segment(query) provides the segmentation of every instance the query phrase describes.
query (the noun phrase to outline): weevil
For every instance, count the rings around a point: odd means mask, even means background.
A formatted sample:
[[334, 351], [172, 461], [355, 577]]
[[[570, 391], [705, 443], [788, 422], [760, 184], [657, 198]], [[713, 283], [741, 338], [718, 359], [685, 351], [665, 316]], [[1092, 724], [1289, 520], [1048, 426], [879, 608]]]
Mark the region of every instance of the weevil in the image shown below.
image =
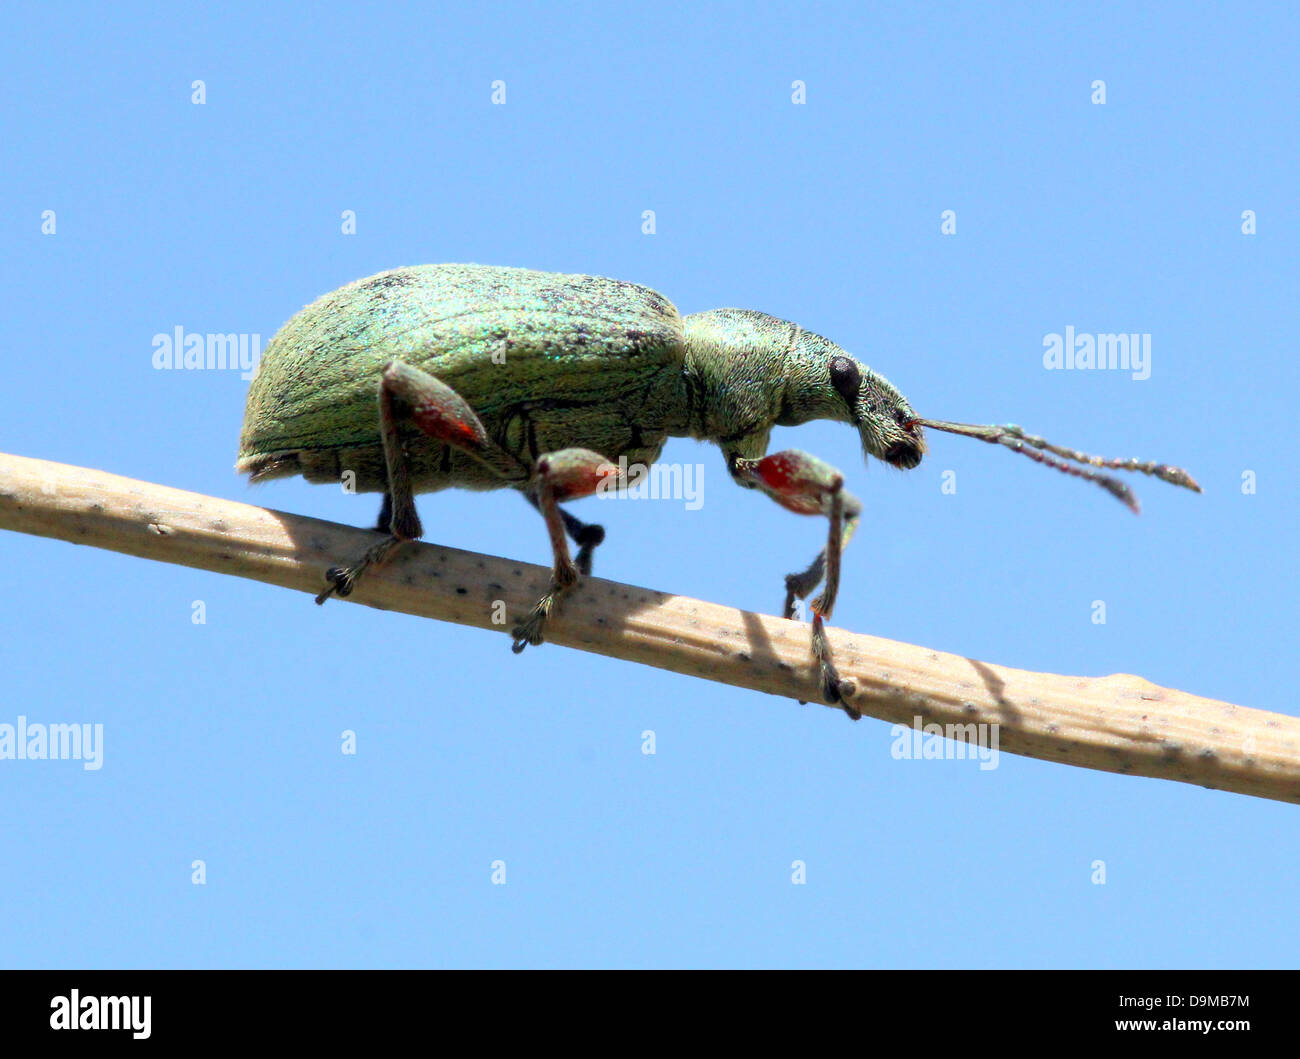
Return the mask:
[[[349, 594], [364, 572], [385, 562], [397, 545], [423, 536], [413, 496], [445, 488], [516, 489], [542, 514], [554, 556], [549, 589], [513, 631], [513, 651], [543, 643], [547, 621], [590, 568], [604, 528], [581, 521], [559, 505], [620, 485], [618, 468], [653, 464], [670, 436], [716, 442], [732, 479], [796, 513], [828, 519], [828, 542], [807, 568], [786, 576], [785, 618], [820, 584], [823, 590], [811, 603], [812, 658], [824, 698], [856, 719], [852, 682], [839, 678], [825, 630], [839, 589], [841, 555], [863, 511], [837, 469], [800, 450], [767, 453], [771, 429], [825, 418], [856, 427], [864, 455], [902, 469], [916, 468], [926, 451], [925, 427], [1000, 444], [1058, 470], [1096, 482], [1137, 511], [1137, 501], [1124, 483], [1096, 468], [1137, 471], [1200, 492], [1186, 471], [1154, 462], [1103, 459], [1052, 444], [1015, 426], [978, 426], [921, 418], [891, 383], [821, 335], [761, 312], [730, 308], [681, 316], [668, 298], [644, 286], [601, 277], [467, 264], [440, 264], [395, 269], [353, 282], [314, 301], [289, 320], [268, 344], [249, 389], [236, 468], [256, 481], [300, 474], [312, 483], [350, 481], [356, 491], [382, 492], [381, 541], [345, 565], [330, 568], [317, 602]], [[571, 556], [565, 534], [579, 547]]]

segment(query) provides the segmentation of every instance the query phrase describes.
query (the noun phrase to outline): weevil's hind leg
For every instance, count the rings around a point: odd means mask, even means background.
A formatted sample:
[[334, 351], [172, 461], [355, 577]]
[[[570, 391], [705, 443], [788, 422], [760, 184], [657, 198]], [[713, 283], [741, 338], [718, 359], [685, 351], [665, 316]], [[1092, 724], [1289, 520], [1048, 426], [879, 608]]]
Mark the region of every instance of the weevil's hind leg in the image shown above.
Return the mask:
[[[605, 530], [601, 525], [584, 523], [564, 509], [558, 509], [566, 530], [575, 544], [579, 545], [579, 550], [574, 559], [574, 564], [582, 576], [591, 576], [593, 551], [605, 540]], [[540, 511], [540, 502], [535, 494], [530, 491], [524, 494], [532, 506]]]
[[405, 488], [408, 495], [400, 505], [406, 510], [401, 524], [409, 536], [400, 536], [394, 528], [394, 492], [399, 486], [392, 486], [384, 495], [375, 530], [386, 535], [385, 539], [368, 549], [359, 560], [348, 566], [333, 566], [326, 571], [326, 580], [330, 585], [315, 597], [316, 604], [321, 605], [333, 594], [343, 597], [349, 596], [357, 580], [365, 570], [382, 565], [390, 556], [393, 549], [404, 540], [415, 539], [422, 535], [422, 529], [414, 505], [414, 500], [407, 482]]
[[806, 569], [786, 576], [785, 618], [794, 617], [796, 599], [803, 599], [825, 579], [824, 591], [812, 602], [812, 652], [817, 665], [824, 698], [830, 704], [839, 704], [854, 721], [862, 716], [848, 701], [854, 690], [851, 681], [842, 680], [834, 664], [824, 622], [831, 617], [838, 592], [842, 553], [862, 512], [859, 501], [843, 490], [843, 475], [825, 462], [797, 450], [787, 450], [756, 460], [732, 455], [727, 462], [734, 478], [743, 485], [759, 488], [784, 507], [800, 514], [825, 515], [829, 522], [828, 544]]
[[[561, 501], [587, 496], [602, 488], [602, 483], [618, 478], [618, 469], [600, 454], [588, 450], [573, 448], [546, 454], [537, 459], [527, 489], [528, 498], [542, 514], [549, 534], [554, 559], [550, 587], [525, 620], [513, 629], [513, 650], [518, 654], [528, 645], [539, 645], [544, 642], [544, 626], [564, 595], [575, 586], [590, 568], [591, 553], [604, 537], [603, 528], [582, 523], [558, 507]], [[580, 547], [577, 561], [571, 558], [565, 530], [573, 534]]]
[[422, 537], [422, 527], [416, 509], [408, 464], [400, 438], [400, 426], [409, 421], [432, 438], [472, 454], [508, 480], [525, 478], [527, 471], [520, 463], [490, 440], [481, 421], [460, 395], [432, 375], [394, 360], [385, 367], [379, 386], [379, 423], [388, 481], [377, 529], [389, 534], [350, 565], [332, 567], [325, 573], [329, 586], [315, 598], [322, 605], [331, 595], [348, 596], [363, 573], [388, 561], [397, 544]]

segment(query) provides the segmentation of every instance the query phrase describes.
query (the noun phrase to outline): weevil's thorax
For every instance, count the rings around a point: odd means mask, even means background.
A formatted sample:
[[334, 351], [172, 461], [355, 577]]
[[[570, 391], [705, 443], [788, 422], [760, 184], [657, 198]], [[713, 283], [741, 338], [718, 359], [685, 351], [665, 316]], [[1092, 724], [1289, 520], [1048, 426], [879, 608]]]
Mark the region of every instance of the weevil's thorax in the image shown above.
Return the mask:
[[848, 412], [829, 384], [829, 357], [839, 349], [832, 343], [787, 321], [749, 309], [718, 309], [684, 317], [690, 436], [705, 439], [720, 440], [767, 433], [774, 425], [798, 425], [818, 418], [849, 422]]

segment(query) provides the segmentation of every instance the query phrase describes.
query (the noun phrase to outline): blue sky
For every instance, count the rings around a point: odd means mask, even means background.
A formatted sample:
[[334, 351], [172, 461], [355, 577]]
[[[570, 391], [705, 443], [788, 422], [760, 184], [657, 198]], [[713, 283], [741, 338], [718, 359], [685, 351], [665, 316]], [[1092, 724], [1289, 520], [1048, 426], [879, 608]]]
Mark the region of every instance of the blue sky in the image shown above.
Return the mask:
[[[8, 6], [0, 46], [4, 402], [0, 449], [358, 525], [373, 522], [376, 500], [298, 481], [249, 488], [232, 470], [247, 383], [235, 372], [154, 370], [155, 334], [271, 334], [304, 303], [350, 280], [399, 265], [459, 260], [608, 275], [655, 286], [685, 313], [734, 304], [785, 316], [837, 341], [896, 384], [926, 417], [1011, 422], [1094, 452], [1180, 462], [1206, 487], [1200, 497], [1142, 478], [1140, 519], [1093, 488], [967, 440], [933, 435], [927, 460], [907, 474], [862, 462], [854, 432], [834, 423], [777, 431], [773, 448], [802, 447], [843, 468], [866, 513], [846, 558], [836, 625], [1021, 668], [1088, 675], [1124, 672], [1214, 698], [1295, 715], [1296, 538], [1297, 16], [1281, 3], [1252, 11], [1195, 5], [691, 5], [689, 11], [492, 5], [216, 6], [182, 13], [48, 3]], [[1003, 755], [994, 771], [967, 761], [894, 760], [888, 725], [551, 646], [512, 657], [504, 636], [309, 598], [243, 580], [7, 533], [0, 650], [7, 692], [0, 721], [102, 723], [104, 763], [0, 761], [0, 964], [23, 966], [617, 966], [1156, 967], [1295, 966], [1300, 845], [1294, 806]], [[717, 449], [681, 439], [664, 459], [705, 466], [703, 506], [668, 500], [574, 506], [608, 528], [599, 575], [771, 614], [781, 605], [784, 575], [814, 554], [824, 529], [729, 484]], [[516, 495], [444, 493], [420, 500], [428, 540], [545, 563], [544, 527]], [[1045, 370], [1044, 339], [1066, 331], [1151, 335], [1150, 372]]]

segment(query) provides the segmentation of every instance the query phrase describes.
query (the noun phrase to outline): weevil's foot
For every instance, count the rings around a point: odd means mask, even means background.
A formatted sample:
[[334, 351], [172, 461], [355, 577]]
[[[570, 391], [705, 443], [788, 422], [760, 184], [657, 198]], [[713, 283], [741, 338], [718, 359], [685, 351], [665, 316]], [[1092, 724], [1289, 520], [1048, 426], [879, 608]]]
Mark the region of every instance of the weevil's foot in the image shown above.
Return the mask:
[[814, 605], [812, 644], [813, 654], [819, 665], [824, 701], [829, 705], [839, 705], [852, 720], [860, 720], [862, 715], [850, 702], [856, 691], [855, 681], [841, 678], [832, 660], [831, 648], [825, 633], [824, 614], [818, 609], [819, 599]]
[[401, 538], [390, 536], [368, 550], [356, 564], [349, 566], [336, 566], [328, 568], [324, 577], [330, 585], [315, 597], [315, 602], [322, 606], [332, 594], [344, 599], [350, 595], [360, 577], [368, 570], [384, 563], [395, 546], [403, 542]]
[[555, 606], [555, 598], [553, 594], [548, 594], [536, 605], [528, 618], [512, 630], [514, 640], [512, 651], [517, 654], [522, 652], [526, 646], [541, 646], [544, 642], [544, 625]]
[[820, 666], [821, 672], [822, 693], [824, 701], [830, 705], [837, 705], [841, 704], [839, 689], [840, 679], [837, 672], [831, 663], [823, 661]]
[[[819, 665], [823, 699], [827, 705], [840, 705], [852, 720], [860, 720], [862, 714], [848, 702], [856, 692], [856, 685], [854, 681], [840, 677], [833, 664], [828, 661], [821, 661]], [[807, 705], [807, 700], [796, 700], [799, 705]]]
[[356, 579], [360, 571], [354, 567], [344, 567], [337, 566], [327, 569], [325, 576], [330, 585], [315, 597], [315, 602], [319, 605], [323, 605], [331, 595], [336, 595], [341, 598], [346, 598], [351, 592]]
[[540, 646], [544, 641], [543, 629], [548, 619], [556, 608], [561, 597], [581, 581], [580, 573], [574, 565], [567, 562], [556, 567], [552, 572], [550, 590], [537, 603], [527, 619], [512, 630], [514, 641], [512, 650], [519, 654], [528, 645]]
[[863, 716], [848, 700], [856, 693], [856, 684], [851, 680], [841, 678], [833, 665], [827, 661], [822, 663], [822, 684], [825, 701], [830, 705], [839, 705], [851, 720], [857, 721]]
[[528, 646], [542, 646], [545, 641], [541, 628], [543, 622], [534, 623], [532, 619], [512, 630], [514, 641], [511, 648], [513, 653], [520, 654]]

